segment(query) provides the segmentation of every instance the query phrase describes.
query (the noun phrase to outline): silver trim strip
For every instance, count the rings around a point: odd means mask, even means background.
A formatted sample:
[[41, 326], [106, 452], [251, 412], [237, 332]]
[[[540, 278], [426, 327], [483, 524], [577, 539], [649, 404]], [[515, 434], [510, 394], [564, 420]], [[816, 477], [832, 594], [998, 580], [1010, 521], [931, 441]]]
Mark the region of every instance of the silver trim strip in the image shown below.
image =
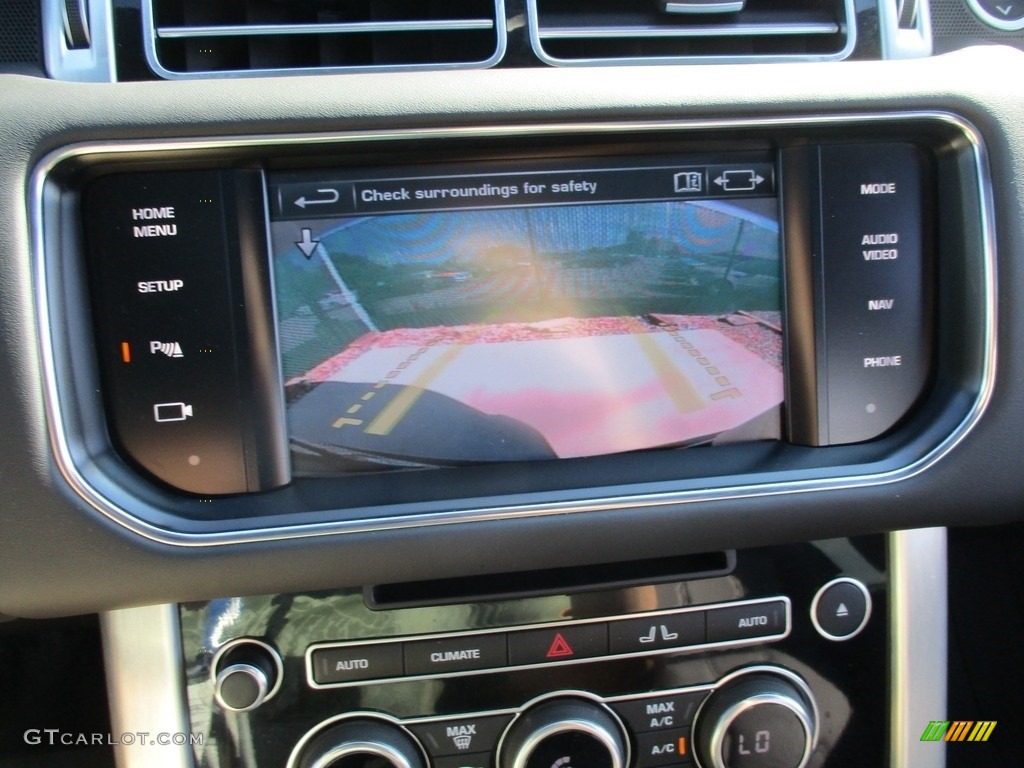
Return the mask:
[[944, 527], [892, 533], [889, 537], [889, 606], [891, 641], [891, 702], [890, 721], [891, 743], [891, 768], [945, 768], [946, 743], [920, 742], [921, 734], [930, 721], [944, 718], [947, 705], [948, 620], [947, 609], [947, 536]]
[[[160, 34], [161, 29], [168, 32], [179, 28], [157, 28], [153, 5], [154, 0], [142, 0], [141, 4], [143, 48], [148, 65], [155, 75], [164, 79], [194, 79], [280, 76], [310, 74], [427, 71], [437, 71], [490, 68], [501, 61], [507, 48], [506, 17], [503, 0], [494, 0], [494, 21], [479, 29], [494, 29], [496, 41], [494, 54], [483, 60], [466, 62], [433, 62], [425, 64], [395, 65], [333, 66], [293, 68], [254, 69], [219, 71], [211, 70], [203, 71], [181, 72], [168, 69], [160, 61], [157, 49], [157, 38], [179, 37], [175, 34]], [[378, 29], [351, 29], [350, 32], [394, 31], [386, 22], [373, 22], [367, 24]], [[361, 25], [355, 24], [330, 25], [337, 27], [353, 27]], [[431, 27], [426, 29], [404, 31], [433, 31]], [[207, 29], [224, 29], [228, 27], [207, 27]], [[324, 25], [310, 25], [322, 29]], [[477, 28], [462, 27], [463, 30]]]
[[[544, 41], [547, 31], [559, 28], [541, 28], [537, 5], [540, 0], [527, 0], [527, 25], [532, 48], [536, 56], [543, 62], [552, 66], [605, 66], [610, 64], [623, 65], [648, 65], [690, 63], [738, 63], [808, 61], [837, 61], [847, 58], [856, 47], [857, 35], [855, 0], [843, 0], [845, 19], [835, 26], [834, 32], [846, 31], [846, 42], [840, 51], [824, 54], [812, 54], [798, 53], [769, 55], [749, 54], [681, 55], [677, 56], [564, 58], [550, 54], [544, 48]], [[653, 35], [619, 34], [612, 37], [672, 37], [665, 34]], [[593, 34], [578, 34], [575, 38], [587, 38], [600, 37]], [[638, 27], [613, 27], [609, 29], [643, 29]], [[713, 36], [726, 37], [731, 33], [723, 31]], [[679, 37], [695, 37], [692, 35], [675, 35]]]
[[[994, 211], [986, 150], [980, 132], [961, 116], [937, 111], [872, 113], [831, 116], [679, 121], [576, 123], [556, 125], [501, 126], [319, 134], [83, 143], [61, 148], [43, 158], [32, 173], [29, 195], [34, 283], [47, 427], [55, 465], [74, 493], [101, 515], [148, 540], [178, 546], [214, 546], [493, 520], [663, 506], [878, 486], [905, 481], [931, 468], [968, 436], [988, 406], [994, 387], [997, 358], [995, 340], [997, 321]], [[44, 196], [50, 171], [71, 158], [100, 155], [123, 156], [149, 151], [189, 153], [213, 148], [303, 146], [420, 139], [486, 138], [507, 140], [522, 136], [594, 136], [669, 130], [768, 129], [775, 127], [837, 126], [868, 122], [883, 125], [917, 120], [943, 123], [960, 131], [973, 156], [981, 227], [982, 274], [978, 276], [984, 304], [980, 325], [983, 347], [978, 394], [963, 421], [927, 454], [899, 469], [835, 478], [753, 482], [748, 485], [599, 497], [584, 501], [538, 503], [459, 509], [364, 519], [200, 533], [164, 528], [145, 520], [111, 500], [85, 477], [72, 456], [60, 399], [48, 274], [52, 264], [60, 264], [61, 254], [48, 250], [44, 238]]]
[[[1006, 31], [1018, 31], [1024, 28], [1024, 17], [1018, 19], [1012, 20], [1001, 19], [994, 15], [977, 0], [967, 0], [967, 4], [977, 17], [985, 24], [999, 30]], [[926, 6], [927, 2], [922, 4]]]
[[841, 30], [837, 23], [826, 22], [819, 23], [711, 25], [680, 27], [636, 26], [588, 27], [551, 27], [540, 30], [538, 34], [541, 40], [556, 39], [683, 38], [736, 37], [802, 35], [823, 35], [836, 34]]
[[177, 608], [174, 604], [148, 607], [125, 609], [101, 614], [101, 622], [108, 695], [111, 717], [112, 737], [116, 741], [115, 756], [118, 768], [192, 768], [193, 754], [188, 744], [157, 744], [159, 734], [190, 734], [190, 726], [184, 691], [184, 677]]
[[83, 19], [89, 34], [89, 47], [69, 50], [65, 33], [65, 14], [64, 0], [43, 0], [41, 7], [42, 38], [45, 68], [50, 77], [57, 80], [85, 82], [112, 82], [116, 80], [111, 0], [92, 0], [86, 4], [88, 13]]
[[689, 14], [705, 14], [734, 13], [742, 11], [746, 4], [746, 0], [721, 0], [717, 2], [713, 0], [662, 0], [663, 10], [668, 13]]
[[[792, 626], [792, 605], [789, 596], [770, 597], [710, 604], [663, 611], [656, 611], [568, 621], [521, 625], [462, 632], [458, 631], [373, 640], [316, 643], [306, 647], [305, 658], [307, 685], [316, 690], [363, 686], [383, 683], [489, 674], [638, 657], [646, 657], [772, 642], [784, 639], [789, 636]], [[313, 674], [313, 654], [317, 651], [385, 645], [401, 645], [420, 641], [468, 639], [481, 636], [501, 634], [508, 635], [522, 631], [548, 630], [602, 623], [610, 625], [638, 619], [653, 619], [690, 613], [780, 602], [785, 603], [785, 627], [782, 632], [735, 640], [715, 641], [669, 648], [650, 649], [626, 653], [608, 653], [604, 655], [550, 661], [541, 663], [516, 665], [509, 663], [504, 666], [458, 671], [449, 671], [427, 674], [377, 678], [335, 683], [317, 683]]]
[[916, 10], [913, 14], [911, 26], [904, 26], [902, 9], [897, 6], [903, 4], [902, 0], [879, 0], [878, 8], [882, 53], [883, 59], [891, 60], [926, 57], [931, 56], [933, 49], [933, 43], [930, 13], [930, 3], [923, 0], [917, 4]]
[[[823, 637], [832, 641], [842, 642], [856, 637], [866, 626], [870, 618], [873, 606], [870, 593], [865, 585], [857, 579], [846, 577], [842, 577], [831, 580], [821, 587], [816, 593], [812, 601], [810, 609], [810, 619], [816, 631]], [[834, 635], [826, 631], [819, 622], [817, 615], [817, 609], [821, 598], [830, 587], [844, 583], [854, 585], [863, 595], [865, 600], [865, 613], [863, 619], [854, 630], [845, 635]]]
[[327, 35], [357, 33], [421, 32], [440, 31], [487, 30], [495, 28], [495, 21], [490, 19], [453, 19], [449, 20], [419, 20], [384, 22], [363, 22], [328, 24], [270, 24], [203, 26], [157, 27], [156, 35], [163, 39], [202, 37], [222, 37], [279, 35], [283, 36], [321, 34]]

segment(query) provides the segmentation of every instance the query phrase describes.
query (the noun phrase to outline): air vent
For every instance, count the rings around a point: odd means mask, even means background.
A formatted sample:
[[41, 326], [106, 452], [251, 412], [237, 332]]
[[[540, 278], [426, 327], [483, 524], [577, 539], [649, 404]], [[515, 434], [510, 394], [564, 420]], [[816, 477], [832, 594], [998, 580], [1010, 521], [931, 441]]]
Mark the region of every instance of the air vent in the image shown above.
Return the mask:
[[154, 72], [165, 78], [182, 78], [266, 75], [320, 72], [472, 68], [488, 67], [500, 61], [505, 48], [504, 0], [143, 0], [143, 20], [147, 57]]
[[676, 2], [643, 0], [528, 0], [531, 41], [537, 55], [547, 63], [560, 66], [607, 64], [700, 62], [721, 63], [760, 60], [835, 60], [847, 57], [855, 45], [854, 0], [753, 0], [713, 3], [682, 0]]

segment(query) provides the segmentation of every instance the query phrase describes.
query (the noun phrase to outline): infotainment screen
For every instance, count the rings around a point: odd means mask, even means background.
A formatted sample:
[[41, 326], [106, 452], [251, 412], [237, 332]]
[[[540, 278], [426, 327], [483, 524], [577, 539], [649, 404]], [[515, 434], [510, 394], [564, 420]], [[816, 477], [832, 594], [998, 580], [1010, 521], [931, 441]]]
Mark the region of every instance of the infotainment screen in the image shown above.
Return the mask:
[[747, 154], [541, 163], [279, 173], [270, 176], [271, 231], [276, 299], [294, 474], [308, 475], [570, 458], [780, 437], [783, 393], [780, 245], [774, 166], [769, 156]]

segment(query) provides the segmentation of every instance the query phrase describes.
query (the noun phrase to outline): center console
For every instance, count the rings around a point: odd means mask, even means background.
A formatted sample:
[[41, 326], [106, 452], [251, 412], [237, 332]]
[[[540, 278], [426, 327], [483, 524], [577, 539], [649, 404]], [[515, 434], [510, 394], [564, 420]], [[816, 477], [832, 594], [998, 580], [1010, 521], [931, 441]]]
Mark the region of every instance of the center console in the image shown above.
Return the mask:
[[[928, 723], [926, 711], [944, 699], [944, 593], [934, 581], [945, 563], [941, 532], [926, 531], [720, 553], [676, 562], [679, 572], [643, 584], [603, 583], [566, 587], [577, 574], [571, 569], [504, 575], [505, 596], [459, 592], [450, 581], [416, 585], [433, 593], [434, 602], [415, 596], [409, 585], [224, 599], [166, 607], [163, 627], [152, 609], [125, 610], [106, 616], [110, 687], [116, 703], [129, 703], [131, 686], [152, 686], [161, 674], [170, 688], [154, 688], [183, 707], [182, 727], [190, 739], [164, 751], [169, 765], [234, 766], [449, 768], [546, 768], [586, 764], [608, 768], [795, 768], [849, 764], [935, 765], [941, 750], [914, 742], [915, 731]], [[118, 726], [134, 733], [147, 728], [146, 713], [126, 706]]]

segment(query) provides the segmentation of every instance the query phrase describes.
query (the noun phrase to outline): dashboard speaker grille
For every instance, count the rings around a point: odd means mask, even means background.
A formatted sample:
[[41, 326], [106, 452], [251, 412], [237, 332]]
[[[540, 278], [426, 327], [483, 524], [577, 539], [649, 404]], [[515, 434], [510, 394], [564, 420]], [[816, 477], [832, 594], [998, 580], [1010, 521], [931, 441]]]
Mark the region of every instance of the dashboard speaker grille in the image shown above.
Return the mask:
[[504, 0], [217, 0], [143, 0], [143, 15], [148, 61], [156, 73], [167, 78], [287, 74], [322, 71], [365, 71], [405, 69], [477, 68], [495, 65], [505, 51]]
[[639, 3], [634, 0], [591, 0], [583, 5], [574, 0], [528, 0], [531, 40], [536, 54], [547, 63], [559, 66], [618, 63], [668, 63], [701, 61], [720, 63], [759, 60], [826, 60], [846, 58], [852, 51], [855, 44], [855, 19], [853, 0], [746, 0], [741, 9], [717, 13], [665, 12], [654, 2]]

